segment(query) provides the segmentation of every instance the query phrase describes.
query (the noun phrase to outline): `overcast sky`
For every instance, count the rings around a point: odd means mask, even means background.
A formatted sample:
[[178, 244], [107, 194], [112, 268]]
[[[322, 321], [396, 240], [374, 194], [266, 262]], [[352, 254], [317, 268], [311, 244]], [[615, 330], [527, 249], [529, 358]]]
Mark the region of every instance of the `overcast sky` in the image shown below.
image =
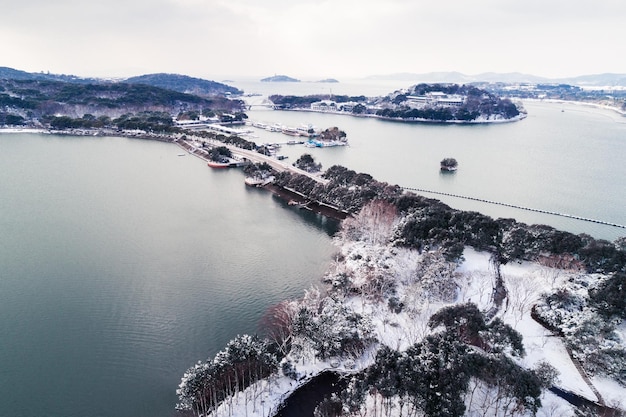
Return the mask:
[[468, 74], [487, 72], [520, 72], [549, 77], [560, 77], [609, 72], [626, 73], [626, 44], [623, 27], [626, 20], [626, 0], [250, 0], [0, 0], [0, 65], [32, 72], [46, 71], [84, 76], [119, 77], [158, 72], [178, 73], [210, 79], [284, 74], [305, 80], [331, 77], [342, 79], [405, 72], [458, 71]]

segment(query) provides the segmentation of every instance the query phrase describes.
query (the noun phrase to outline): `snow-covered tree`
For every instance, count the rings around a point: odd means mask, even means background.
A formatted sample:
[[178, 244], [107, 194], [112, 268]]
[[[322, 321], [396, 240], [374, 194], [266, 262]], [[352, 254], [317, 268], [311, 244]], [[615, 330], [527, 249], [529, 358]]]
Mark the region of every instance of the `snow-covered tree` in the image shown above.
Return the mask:
[[213, 360], [198, 364], [187, 370], [182, 379], [177, 392], [179, 399], [176, 409], [192, 411], [197, 416], [205, 415], [218, 407], [221, 402], [246, 388], [252, 384], [276, 371], [278, 362], [269, 342], [250, 335], [243, 335], [231, 340], [227, 345], [225, 349], [217, 353]]

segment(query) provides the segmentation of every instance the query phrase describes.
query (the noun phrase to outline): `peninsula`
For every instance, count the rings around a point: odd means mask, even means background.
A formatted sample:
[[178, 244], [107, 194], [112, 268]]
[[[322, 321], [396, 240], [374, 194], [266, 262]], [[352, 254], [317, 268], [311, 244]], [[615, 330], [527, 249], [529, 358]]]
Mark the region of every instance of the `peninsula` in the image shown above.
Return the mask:
[[445, 84], [419, 84], [403, 90], [399, 90], [382, 97], [367, 98], [363, 96], [352, 97], [333, 95], [289, 96], [273, 95], [269, 97], [277, 109], [327, 112], [408, 122], [467, 123], [489, 123], [521, 120], [527, 115], [520, 102], [514, 103], [510, 99], [501, 97], [482, 89], [469, 85]]

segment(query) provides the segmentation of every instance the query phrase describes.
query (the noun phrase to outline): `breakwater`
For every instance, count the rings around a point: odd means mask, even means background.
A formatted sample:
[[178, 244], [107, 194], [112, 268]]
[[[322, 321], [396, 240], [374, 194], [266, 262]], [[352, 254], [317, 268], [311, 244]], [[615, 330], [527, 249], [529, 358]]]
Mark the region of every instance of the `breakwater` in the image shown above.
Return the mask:
[[481, 202], [491, 204], [509, 207], [522, 210], [529, 211], [563, 217], [589, 222], [606, 225], [614, 227], [626, 229], [626, 226], [615, 223], [594, 219], [574, 215], [539, 209], [527, 207], [490, 200], [473, 197], [454, 194], [424, 189], [407, 187], [401, 187], [405, 190], [416, 192], [427, 193], [452, 197]]

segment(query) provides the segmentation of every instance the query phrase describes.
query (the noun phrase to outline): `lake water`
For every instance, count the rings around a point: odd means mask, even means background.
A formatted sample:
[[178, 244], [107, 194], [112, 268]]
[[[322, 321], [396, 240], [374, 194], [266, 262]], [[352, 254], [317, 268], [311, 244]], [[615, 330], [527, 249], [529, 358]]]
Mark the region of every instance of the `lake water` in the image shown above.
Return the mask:
[[[41, 416], [165, 417], [173, 414], [175, 391], [183, 372], [196, 361], [211, 357], [237, 334], [257, 331], [257, 323], [266, 307], [283, 299], [301, 296], [303, 290], [320, 279], [333, 257], [332, 236], [336, 223], [292, 208], [264, 191], [245, 187], [241, 170], [215, 171], [193, 156], [178, 157], [180, 149], [173, 144], [120, 138], [67, 137], [31, 134], [1, 134], [0, 143], [0, 416], [22, 417]], [[296, 112], [250, 111], [250, 119], [294, 125], [310, 122], [321, 128], [338, 126], [348, 133], [350, 147], [318, 149], [284, 145], [281, 151], [292, 161], [307, 151], [326, 167], [337, 163], [391, 183], [483, 198], [626, 224], [625, 165], [621, 160], [626, 154], [626, 125], [624, 119], [612, 112], [571, 105], [527, 103], [528, 119], [518, 123], [478, 126], [413, 125], [333, 115]], [[454, 207], [481, 211], [496, 217], [514, 217], [529, 223], [537, 222], [609, 239], [626, 234], [623, 229], [450, 198], [443, 200]], [[459, 160], [459, 171], [451, 176], [439, 174], [439, 161], [448, 155]], [[258, 130], [257, 143], [286, 141], [288, 137]]]
[[175, 392], [183, 372], [197, 361], [212, 356], [237, 334], [256, 332], [259, 318], [268, 306], [281, 300], [301, 296], [304, 288], [319, 281], [334, 253], [329, 239], [337, 224], [288, 207], [267, 192], [245, 187], [241, 170], [212, 171], [198, 158], [176, 156], [181, 150], [173, 144], [117, 138], [82, 138], [41, 135], [0, 134], [0, 338], [0, 417], [55, 416], [152, 417], [172, 415], [176, 399]]

